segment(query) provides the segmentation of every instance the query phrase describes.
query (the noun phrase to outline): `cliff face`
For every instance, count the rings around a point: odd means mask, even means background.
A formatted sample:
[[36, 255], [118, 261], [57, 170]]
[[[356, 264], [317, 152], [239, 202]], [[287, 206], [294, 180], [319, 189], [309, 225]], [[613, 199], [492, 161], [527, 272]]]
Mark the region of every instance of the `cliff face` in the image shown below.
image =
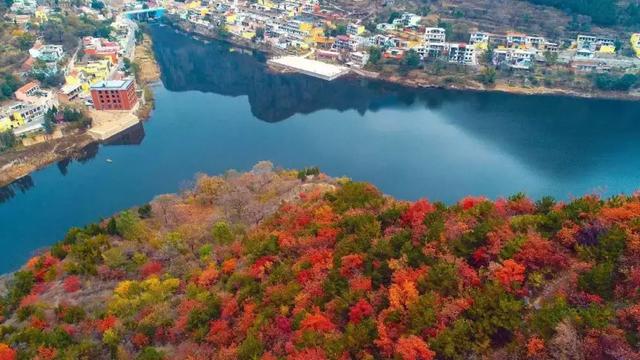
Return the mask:
[[32, 358], [211, 359], [373, 359], [435, 359], [485, 358], [506, 359], [636, 359], [640, 304], [638, 272], [640, 265], [640, 196], [620, 196], [606, 200], [591, 196], [560, 204], [547, 197], [535, 203], [522, 195], [493, 201], [471, 196], [451, 206], [421, 200], [411, 204], [386, 197], [371, 185], [329, 178], [314, 171], [279, 171], [265, 161], [247, 173], [230, 172], [220, 177], [199, 176], [194, 187], [178, 195], [160, 195], [150, 204], [121, 213], [101, 223], [70, 231], [64, 240], [32, 259], [1, 288], [0, 359]]

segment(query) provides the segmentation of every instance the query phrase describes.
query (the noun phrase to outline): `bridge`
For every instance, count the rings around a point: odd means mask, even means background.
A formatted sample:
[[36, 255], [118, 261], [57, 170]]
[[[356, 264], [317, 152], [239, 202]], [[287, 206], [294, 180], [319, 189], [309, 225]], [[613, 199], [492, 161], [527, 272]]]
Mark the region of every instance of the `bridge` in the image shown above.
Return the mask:
[[132, 20], [147, 21], [161, 18], [165, 14], [166, 10], [164, 7], [154, 7], [152, 8], [135, 10], [124, 12], [124, 15], [128, 18]]

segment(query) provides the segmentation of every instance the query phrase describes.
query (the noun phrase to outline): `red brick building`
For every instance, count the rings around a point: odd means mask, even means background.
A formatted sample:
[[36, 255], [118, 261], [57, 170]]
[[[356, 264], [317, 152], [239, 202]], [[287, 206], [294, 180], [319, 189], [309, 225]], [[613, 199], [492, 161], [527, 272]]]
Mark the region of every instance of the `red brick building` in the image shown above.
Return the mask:
[[133, 80], [108, 80], [91, 86], [91, 93], [94, 104], [95, 110], [131, 110], [136, 104], [138, 100], [136, 94], [135, 85]]

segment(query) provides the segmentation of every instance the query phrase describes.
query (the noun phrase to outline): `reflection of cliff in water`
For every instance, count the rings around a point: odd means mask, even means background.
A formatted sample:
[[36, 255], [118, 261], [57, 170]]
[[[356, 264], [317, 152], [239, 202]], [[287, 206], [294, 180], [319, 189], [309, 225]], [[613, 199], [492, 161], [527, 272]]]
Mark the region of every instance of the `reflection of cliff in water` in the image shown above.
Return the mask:
[[[161, 68], [163, 82], [166, 88], [172, 91], [182, 91], [197, 90], [231, 96], [247, 95], [253, 114], [259, 119], [270, 122], [275, 122], [284, 120], [298, 113], [306, 114], [323, 109], [333, 109], [341, 111], [355, 109], [363, 115], [366, 111], [401, 102], [410, 103], [414, 101], [416, 91], [378, 82], [350, 79], [331, 82], [299, 74], [277, 74], [267, 71], [263, 56], [259, 54], [252, 56], [243, 51], [235, 51], [227, 44], [215, 41], [206, 44], [192, 39], [167, 27], [152, 27], [156, 56]], [[446, 92], [433, 92], [430, 104], [436, 104], [448, 96]]]
[[[542, 172], [546, 175], [561, 178], [584, 176], [595, 171], [609, 172], [616, 170], [622, 175], [634, 174], [639, 164], [640, 140], [640, 102], [572, 98], [557, 96], [523, 96], [495, 93], [470, 93], [465, 96], [465, 101], [445, 110], [446, 120], [465, 133], [499, 147], [501, 151], [519, 159], [530, 168]], [[611, 169], [611, 164], [625, 164], [626, 168]], [[615, 158], [626, 159], [621, 161]]]
[[[97, 155], [100, 147], [100, 143], [91, 143], [80, 150], [75, 154], [73, 158], [67, 158], [57, 162], [56, 166], [61, 174], [65, 177], [68, 173], [68, 167], [74, 160], [82, 164], [94, 159]], [[141, 123], [140, 123], [104, 142], [103, 145], [107, 146], [122, 145], [140, 145], [145, 136], [144, 129]], [[19, 192], [24, 193], [35, 186], [31, 176], [26, 176], [0, 188], [0, 204], [12, 198]]]
[[262, 58], [231, 50], [229, 45], [214, 41], [207, 44], [194, 40], [167, 27], [153, 27], [155, 51], [160, 64], [164, 84], [171, 91], [197, 90], [232, 96], [247, 95], [253, 114], [259, 119], [270, 122], [281, 121], [299, 113], [305, 114], [324, 109], [332, 109], [341, 111], [353, 109], [362, 114], [384, 108], [405, 108], [412, 105], [432, 110], [439, 118], [474, 138], [497, 147], [504, 153], [519, 160], [524, 166], [549, 176], [567, 178], [586, 175], [593, 171], [608, 171], [614, 157], [625, 157], [628, 168], [615, 170], [629, 174], [634, 166], [640, 166], [639, 124], [640, 102], [585, 99], [557, 96], [524, 96], [492, 92], [455, 91], [432, 89], [411, 89], [379, 82], [354, 79], [343, 79], [330, 82], [298, 74], [276, 74], [268, 72]]
[[139, 123], [118, 134], [104, 142], [105, 146], [134, 145], [140, 145], [145, 137], [145, 132], [142, 123]]
[[15, 196], [19, 192], [24, 193], [33, 187], [34, 183], [32, 177], [28, 175], [19, 179], [6, 186], [0, 188], [0, 203], [6, 202]]

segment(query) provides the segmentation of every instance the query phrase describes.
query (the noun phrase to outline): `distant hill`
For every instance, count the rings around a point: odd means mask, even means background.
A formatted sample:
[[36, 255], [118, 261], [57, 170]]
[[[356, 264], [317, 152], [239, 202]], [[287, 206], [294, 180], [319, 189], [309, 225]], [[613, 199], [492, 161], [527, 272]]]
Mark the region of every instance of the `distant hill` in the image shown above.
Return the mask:
[[65, 239], [31, 260], [22, 269], [0, 284], [2, 315], [0, 319], [0, 359], [135, 359], [590, 359], [639, 359], [640, 287], [640, 196], [621, 196], [604, 200], [592, 195], [561, 203], [546, 197], [535, 202], [520, 194], [494, 201], [472, 196], [450, 205], [426, 201], [406, 202], [387, 197], [368, 184], [328, 178], [314, 169], [295, 171], [274, 170], [269, 163], [260, 163], [249, 173], [230, 172], [222, 177], [199, 176], [193, 189], [178, 195], [164, 195], [143, 206], [123, 212], [99, 224], [70, 230]]

